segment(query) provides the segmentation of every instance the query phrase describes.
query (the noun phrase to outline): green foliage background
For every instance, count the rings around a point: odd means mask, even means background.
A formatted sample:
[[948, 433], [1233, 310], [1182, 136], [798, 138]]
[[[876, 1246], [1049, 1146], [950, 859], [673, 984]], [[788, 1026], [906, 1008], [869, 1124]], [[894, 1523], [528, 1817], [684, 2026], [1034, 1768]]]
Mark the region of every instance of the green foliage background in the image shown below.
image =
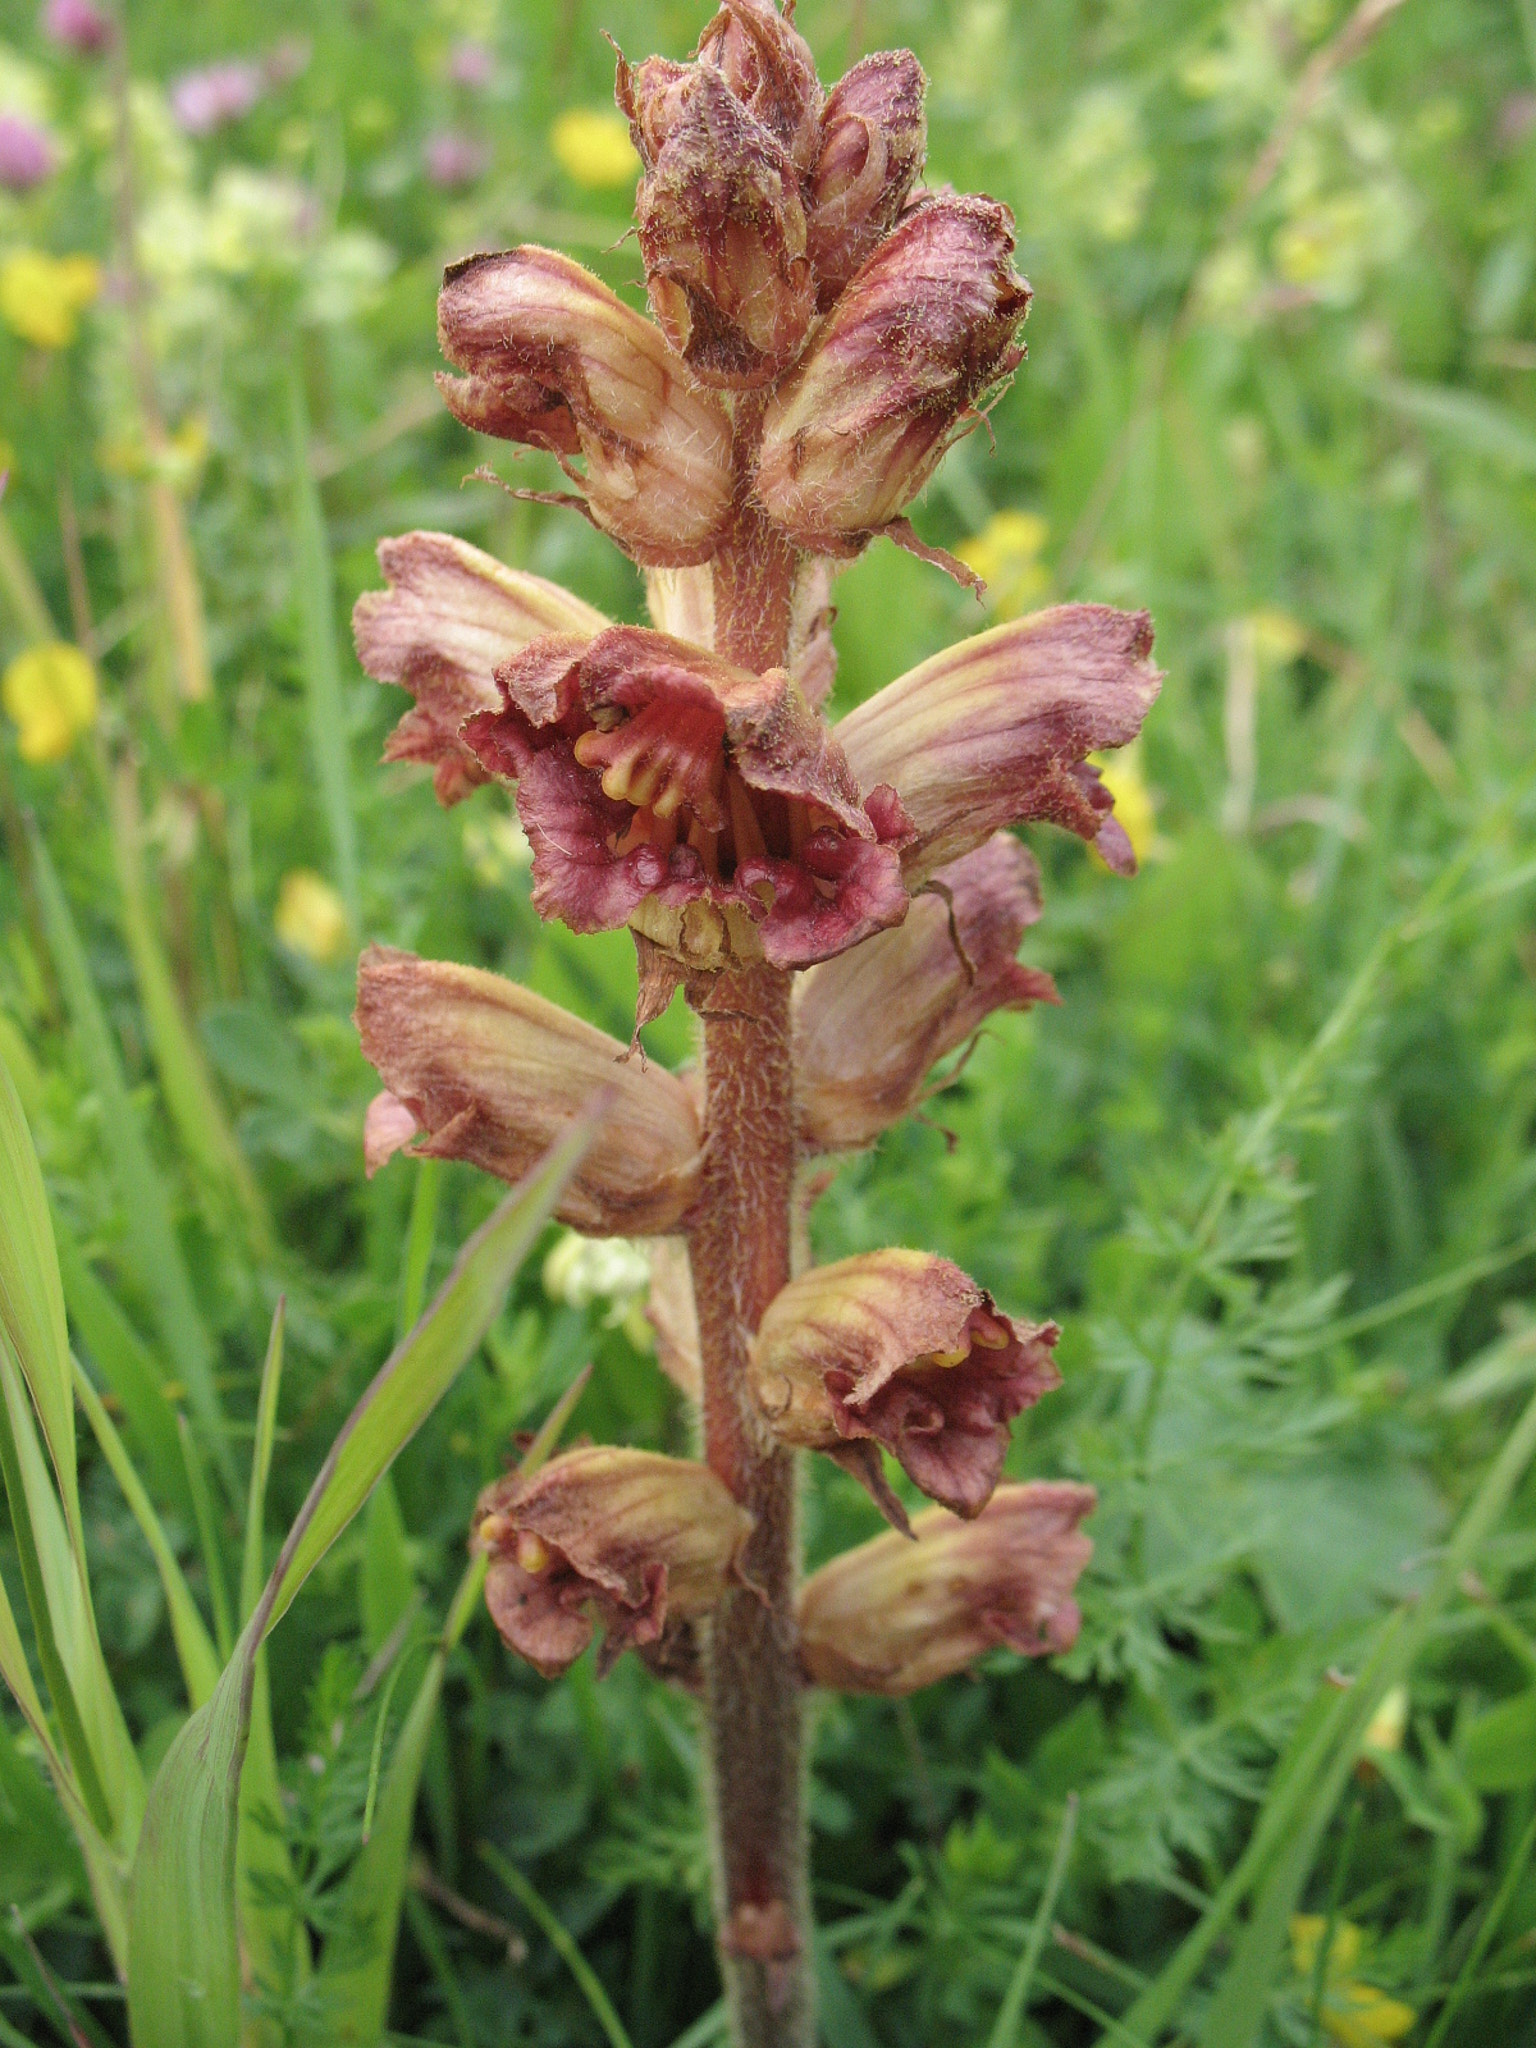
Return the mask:
[[[1135, 760], [1156, 829], [1140, 879], [1114, 880], [1074, 841], [1037, 833], [1047, 904], [1025, 957], [1057, 975], [1065, 1006], [994, 1021], [949, 1092], [836, 1179], [815, 1218], [822, 1256], [904, 1241], [949, 1253], [1019, 1312], [1060, 1318], [1066, 1386], [1018, 1428], [1010, 1471], [1087, 1478], [1101, 1490], [1080, 1645], [1049, 1669], [1005, 1657], [909, 1703], [833, 1701], [819, 1717], [811, 1806], [829, 2045], [1152, 2040], [1114, 2028], [1236, 1865], [1309, 1700], [1362, 1668], [1383, 1612], [1419, 1594], [1536, 1377], [1536, 926], [1536, 11], [1529, 0], [1403, 0], [1353, 54], [1334, 0], [805, 0], [798, 18], [829, 78], [862, 49], [908, 42], [929, 71], [930, 178], [1006, 199], [1035, 292], [1026, 369], [917, 509], [929, 541], [1008, 540], [999, 511], [1035, 516], [992, 584], [996, 604], [1088, 597], [1151, 608], [1168, 681]], [[269, 1560], [349, 1406], [499, 1190], [463, 1169], [361, 1176], [361, 1116], [373, 1082], [349, 1025], [355, 937], [496, 967], [626, 1036], [635, 992], [630, 944], [538, 925], [496, 790], [443, 813], [414, 775], [373, 765], [402, 700], [358, 674], [345, 622], [383, 534], [447, 527], [629, 619], [642, 607], [631, 567], [580, 522], [462, 480], [480, 452], [432, 401], [434, 291], [445, 258], [530, 237], [569, 247], [620, 287], [639, 278], [624, 190], [576, 184], [550, 153], [551, 121], [610, 93], [609, 29], [630, 55], [690, 48], [703, 10], [631, 0], [358, 0], [349, 7], [137, 0], [128, 21], [145, 332], [170, 446], [147, 439], [125, 293], [110, 290], [61, 352], [0, 330], [0, 425], [11, 463], [0, 653], [38, 637], [37, 604], [98, 656], [102, 716], [66, 761], [30, 766], [0, 737], [0, 1041], [44, 1164], [77, 1351], [113, 1406], [222, 1652], [266, 1329], [285, 1291], [288, 1349], [267, 1511]], [[578, 1942], [635, 2048], [710, 2040], [715, 1992], [689, 1710], [630, 1664], [548, 1686], [510, 1660], [481, 1616], [450, 1656], [426, 1754], [390, 2018], [401, 2039], [484, 2044], [600, 2041], [602, 2014], [501, 1875], [512, 1864]], [[1363, 1932], [1350, 1967], [1298, 1968], [1287, 1941], [1224, 1937], [1168, 2017], [1178, 2039], [1220, 2044], [1375, 2040], [1365, 1983], [1412, 2009], [1414, 2042], [1522, 2040], [1536, 2027], [1536, 1488], [1527, 1482], [1417, 1649], [1403, 1739], [1319, 1804], [1291, 1904]], [[533, 1262], [487, 1343], [271, 1640], [270, 1675], [291, 1902], [334, 1957], [379, 1939], [348, 1915], [367, 1802], [463, 1567], [471, 1502], [589, 1358], [574, 1429], [679, 1450], [688, 1426], [622, 1298], [562, 1299]], [[124, 2012], [65, 1822], [7, 1705], [0, 1732], [0, 2039], [126, 2040]], [[18, 0], [2, 0], [0, 106], [40, 86], [67, 161], [34, 197], [0, 202], [0, 245], [112, 256], [117, 172], [109, 68], [55, 53]], [[114, 1480], [83, 1441], [82, 1507], [106, 1657], [147, 1772], [186, 1715], [160, 1579]], [[838, 584], [841, 708], [981, 622], [973, 599], [894, 549], [876, 548]], [[190, 64], [266, 51], [303, 37], [309, 61], [210, 139], [177, 136], [161, 89]], [[207, 623], [213, 694], [183, 702], [156, 557], [155, 478], [183, 510]], [[355, 921], [328, 961], [275, 935], [282, 880], [302, 868], [331, 879]], [[269, 1957], [255, 2001], [270, 2041], [330, 2042], [342, 2023], [304, 1973]], [[829, 1468], [806, 1501], [813, 1562], [872, 1531], [864, 1497]], [[1067, 1812], [1076, 1830], [1028, 1982], [1004, 2004]], [[484, 150], [482, 174], [446, 193], [423, 172], [428, 139], [451, 130]], [[95, 1018], [49, 916], [36, 830], [79, 934]], [[454, 84], [450, 55], [468, 37], [493, 53], [484, 86]], [[359, 1682], [405, 1615], [400, 1686]], [[655, 1057], [685, 1058], [689, 1026], [676, 1010], [649, 1034]], [[207, 1511], [179, 1453], [176, 1411], [188, 1412]], [[8, 1535], [0, 1572], [25, 1611]]]

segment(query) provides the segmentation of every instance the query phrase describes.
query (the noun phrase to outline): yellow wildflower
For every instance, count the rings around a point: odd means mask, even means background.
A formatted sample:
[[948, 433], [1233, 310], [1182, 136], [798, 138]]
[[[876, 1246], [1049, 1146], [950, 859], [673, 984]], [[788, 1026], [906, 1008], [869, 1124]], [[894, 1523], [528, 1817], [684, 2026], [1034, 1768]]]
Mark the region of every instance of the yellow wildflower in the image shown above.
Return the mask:
[[1278, 666], [1283, 666], [1295, 660], [1305, 649], [1308, 636], [1306, 628], [1290, 615], [1273, 608], [1262, 608], [1250, 615], [1248, 623], [1253, 635], [1255, 648], [1260, 658]]
[[[1335, 1920], [1326, 1962], [1320, 2018], [1324, 2033], [1341, 2048], [1373, 2048], [1402, 2039], [1414, 2025], [1417, 2016], [1413, 2008], [1349, 1974], [1359, 1960], [1362, 1930], [1349, 1921]], [[1293, 1965], [1298, 1976], [1309, 1985], [1315, 1973], [1318, 1952], [1327, 1924], [1323, 1915], [1293, 1915], [1290, 1925]]]
[[42, 251], [23, 248], [12, 252], [0, 265], [0, 319], [23, 339], [42, 349], [55, 350], [67, 347], [76, 337], [80, 313], [98, 296], [101, 280], [100, 266], [89, 255], [73, 254], [58, 259]]
[[557, 161], [574, 182], [589, 188], [619, 187], [632, 182], [639, 170], [639, 160], [630, 138], [627, 122], [615, 109], [572, 108], [558, 116], [550, 131], [549, 144]]
[[1156, 800], [1142, 775], [1139, 744], [1134, 744], [1116, 753], [1093, 758], [1104, 786], [1114, 798], [1115, 814], [1126, 833], [1139, 863], [1159, 857], [1165, 848], [1157, 832]]
[[1028, 511], [1009, 509], [993, 514], [981, 531], [962, 542], [956, 553], [988, 585], [984, 596], [989, 609], [1001, 620], [1019, 616], [1047, 594], [1049, 578], [1039, 558], [1049, 532], [1044, 519]]
[[1399, 1685], [1390, 1689], [1384, 1696], [1368, 1724], [1362, 1739], [1362, 1747], [1366, 1752], [1391, 1753], [1401, 1749], [1408, 1719], [1409, 1699], [1406, 1687]]
[[283, 876], [273, 925], [278, 937], [288, 948], [323, 966], [338, 958], [348, 938], [348, 922], [344, 904], [335, 889], [319, 875], [308, 869], [296, 869]]
[[94, 668], [82, 650], [69, 643], [53, 642], [30, 647], [11, 661], [0, 684], [0, 694], [6, 713], [18, 729], [18, 748], [23, 760], [34, 763], [57, 761], [68, 755], [77, 737], [94, 723], [99, 703]]

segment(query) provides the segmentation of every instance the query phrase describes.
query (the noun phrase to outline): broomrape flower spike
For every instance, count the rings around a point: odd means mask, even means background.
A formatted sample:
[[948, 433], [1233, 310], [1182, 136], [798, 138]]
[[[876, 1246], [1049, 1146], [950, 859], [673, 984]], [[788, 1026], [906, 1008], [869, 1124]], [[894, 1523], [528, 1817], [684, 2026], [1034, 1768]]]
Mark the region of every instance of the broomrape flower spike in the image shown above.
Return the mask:
[[[465, 426], [552, 455], [574, 505], [645, 571], [650, 626], [629, 625], [443, 534], [410, 533], [380, 550], [387, 589], [363, 597], [354, 618], [361, 664], [413, 699], [385, 748], [388, 759], [429, 767], [442, 802], [492, 782], [509, 792], [530, 849], [532, 904], [580, 933], [629, 927], [638, 964], [637, 1032], [682, 987], [700, 1023], [698, 1074], [683, 1079], [480, 969], [372, 947], [362, 956], [356, 1014], [383, 1089], [364, 1132], [369, 1171], [405, 1147], [518, 1179], [603, 1085], [607, 1126], [567, 1188], [561, 1218], [590, 1240], [652, 1239], [648, 1312], [659, 1359], [686, 1400], [698, 1402], [702, 1460], [590, 1446], [503, 1482], [482, 1500], [473, 1539], [490, 1555], [487, 1598], [512, 1649], [551, 1675], [601, 1632], [606, 1663], [628, 1646], [701, 1697], [716, 1866], [718, 1946], [736, 2048], [809, 2048], [814, 2036], [802, 1781], [802, 1696], [807, 1683], [905, 1692], [999, 1647], [1044, 1654], [1073, 1641], [1086, 1487], [1000, 1484], [1011, 1422], [1056, 1384], [1055, 1324], [1005, 1314], [947, 1260], [911, 1248], [876, 1251], [791, 1277], [791, 1222], [803, 1164], [871, 1144], [933, 1087], [992, 1012], [1057, 999], [1050, 978], [1015, 958], [1041, 908], [1038, 869], [1012, 831], [1025, 823], [1055, 823], [1089, 841], [1114, 870], [1136, 866], [1096, 760], [1138, 735], [1159, 686], [1146, 615], [1073, 604], [1007, 620], [891, 683], [833, 726], [832, 581], [842, 565], [883, 535], [930, 556], [908, 527], [906, 508], [1022, 362], [1029, 287], [1013, 268], [1013, 224], [1004, 206], [923, 186], [925, 78], [906, 51], [875, 54], [825, 90], [789, 6], [724, 0], [691, 60], [618, 58], [617, 129], [567, 116], [560, 160], [578, 181], [636, 175], [647, 317], [563, 254], [529, 245], [458, 262], [439, 299], [440, 381]], [[838, 1558], [800, 1591], [796, 1464], [805, 1449], [847, 1465], [904, 1529], [906, 1517], [883, 1459], [940, 1503], [901, 1532]]]

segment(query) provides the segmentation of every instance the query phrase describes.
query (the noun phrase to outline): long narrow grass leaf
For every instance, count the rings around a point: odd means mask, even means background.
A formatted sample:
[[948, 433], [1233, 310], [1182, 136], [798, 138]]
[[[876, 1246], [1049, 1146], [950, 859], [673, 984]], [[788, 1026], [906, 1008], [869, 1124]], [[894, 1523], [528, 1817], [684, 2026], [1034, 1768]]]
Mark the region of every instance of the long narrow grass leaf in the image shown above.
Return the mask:
[[1063, 1818], [1042, 1896], [1024, 1947], [1010, 1980], [986, 2048], [1016, 2048], [1021, 2023], [1069, 1864], [1075, 1837], [1078, 1813], [1078, 1796], [1070, 1794], [1065, 1803]]
[[630, 2038], [598, 1978], [582, 1954], [578, 1944], [525, 1876], [489, 1842], [477, 1844], [480, 1858], [526, 1910], [566, 1964], [612, 2048], [633, 2048]]

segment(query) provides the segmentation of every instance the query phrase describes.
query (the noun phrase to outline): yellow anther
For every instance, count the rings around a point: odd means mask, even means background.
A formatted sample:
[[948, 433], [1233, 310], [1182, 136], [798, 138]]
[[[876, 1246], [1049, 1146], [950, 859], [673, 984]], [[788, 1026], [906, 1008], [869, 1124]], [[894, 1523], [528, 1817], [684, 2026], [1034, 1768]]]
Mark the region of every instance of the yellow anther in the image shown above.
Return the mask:
[[541, 1574], [550, 1564], [550, 1554], [545, 1544], [534, 1532], [524, 1530], [518, 1534], [515, 1553], [517, 1565], [525, 1572], [531, 1575]]
[[963, 1364], [970, 1354], [969, 1345], [960, 1348], [935, 1353], [931, 1355], [930, 1363], [935, 1366], [948, 1368]]

